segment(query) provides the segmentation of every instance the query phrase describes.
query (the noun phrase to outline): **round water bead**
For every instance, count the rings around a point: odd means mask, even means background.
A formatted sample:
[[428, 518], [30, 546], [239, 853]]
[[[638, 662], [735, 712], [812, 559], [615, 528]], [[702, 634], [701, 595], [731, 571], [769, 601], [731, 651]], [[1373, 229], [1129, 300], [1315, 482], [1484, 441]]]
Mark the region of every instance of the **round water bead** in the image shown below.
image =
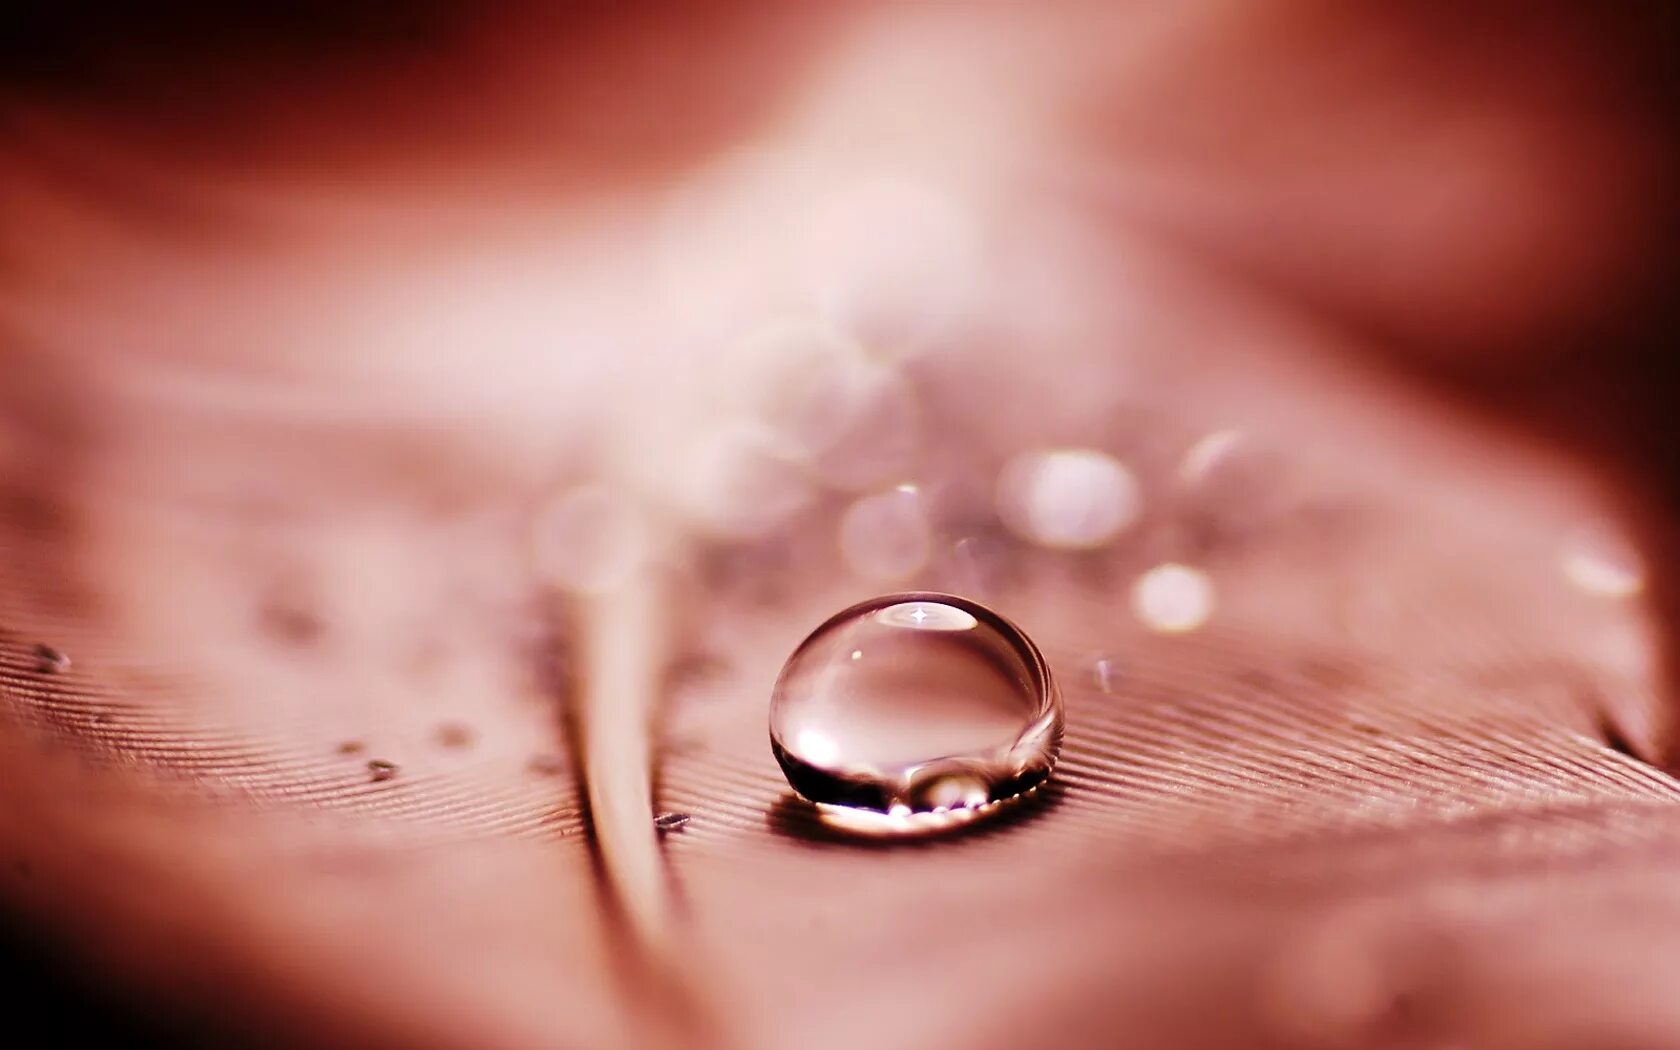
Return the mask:
[[904, 593], [873, 598], [837, 613], [806, 638], [787, 661], [775, 686], [769, 711], [773, 751], [794, 790], [815, 804], [828, 822], [860, 832], [885, 834], [926, 832], [969, 820], [1036, 788], [1051, 774], [1064, 729], [1061, 697], [1041, 653], [1021, 630], [988, 608], [963, 598], [939, 593]]

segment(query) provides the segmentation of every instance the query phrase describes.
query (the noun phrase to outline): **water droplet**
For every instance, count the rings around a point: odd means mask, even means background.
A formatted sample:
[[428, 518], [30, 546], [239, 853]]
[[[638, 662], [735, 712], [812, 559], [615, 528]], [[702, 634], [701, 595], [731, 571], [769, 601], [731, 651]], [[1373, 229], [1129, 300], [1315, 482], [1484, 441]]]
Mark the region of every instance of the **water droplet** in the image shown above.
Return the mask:
[[1141, 490], [1133, 473], [1112, 457], [1091, 449], [1067, 449], [1024, 453], [1007, 462], [999, 476], [996, 496], [999, 515], [1007, 526], [1023, 538], [1044, 547], [1076, 550], [1102, 547], [1135, 522], [1141, 513]]
[[68, 670], [71, 666], [71, 661], [68, 655], [53, 647], [45, 644], [37, 644], [33, 650], [37, 672], [44, 674], [57, 674]]
[[365, 749], [365, 744], [357, 740], [348, 740], [339, 744], [336, 750], [340, 755], [354, 755], [362, 753]]
[[1234, 429], [1224, 429], [1205, 434], [1186, 451], [1177, 469], [1175, 497], [1178, 523], [1185, 543], [1200, 551], [1218, 549], [1242, 542], [1280, 524], [1299, 504], [1301, 493], [1277, 450]]
[[1159, 633], [1185, 633], [1201, 627], [1211, 615], [1214, 601], [1212, 584], [1206, 574], [1192, 567], [1171, 563], [1164, 563], [1149, 570], [1136, 581], [1132, 593], [1132, 604], [1135, 613], [1145, 626]]
[[1095, 661], [1092, 668], [1093, 682], [1099, 690], [1105, 693], [1113, 693], [1118, 675], [1117, 661], [1107, 658], [1102, 658]]
[[398, 769], [395, 763], [384, 760], [370, 760], [367, 765], [371, 781], [375, 783], [391, 780], [396, 776]]
[[960, 597], [929, 592], [880, 596], [841, 611], [815, 630], [790, 656], [775, 686], [769, 713], [773, 749], [791, 785], [833, 825], [865, 833], [894, 834], [935, 830], [971, 819], [1037, 787], [1048, 777], [1058, 753], [1064, 723], [1060, 695], [1042, 655], [1024, 633], [990, 609]]
[[679, 830], [686, 826], [692, 818], [688, 813], [666, 812], [655, 817], [654, 822], [657, 831], [662, 834], [673, 831]]

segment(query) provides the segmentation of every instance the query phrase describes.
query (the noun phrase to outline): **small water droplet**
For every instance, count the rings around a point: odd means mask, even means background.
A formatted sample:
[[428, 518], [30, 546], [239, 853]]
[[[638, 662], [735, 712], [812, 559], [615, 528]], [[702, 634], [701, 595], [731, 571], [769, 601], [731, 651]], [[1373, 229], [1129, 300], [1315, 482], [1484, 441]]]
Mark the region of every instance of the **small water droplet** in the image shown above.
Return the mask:
[[655, 828], [662, 834], [681, 829], [687, 825], [692, 818], [690, 814], [677, 812], [666, 812], [658, 815], [654, 820]]
[[53, 647], [45, 644], [37, 644], [33, 650], [37, 671], [42, 674], [57, 674], [68, 670], [71, 666], [71, 661], [68, 655]]
[[370, 760], [367, 764], [371, 782], [377, 783], [391, 780], [396, 776], [398, 769], [397, 764], [384, 760]]
[[1099, 690], [1105, 693], [1113, 693], [1118, 671], [1116, 660], [1102, 658], [1095, 661], [1092, 668], [1093, 682]]
[[942, 828], [980, 815], [1039, 786], [1049, 775], [1058, 754], [1063, 725], [1062, 701], [1047, 665], [1028, 636], [996, 613], [967, 599], [944, 594], [914, 593], [880, 596], [841, 611], [814, 631], [791, 655], [776, 684], [769, 713], [773, 749], [791, 785], [837, 827], [877, 834], [914, 833]]

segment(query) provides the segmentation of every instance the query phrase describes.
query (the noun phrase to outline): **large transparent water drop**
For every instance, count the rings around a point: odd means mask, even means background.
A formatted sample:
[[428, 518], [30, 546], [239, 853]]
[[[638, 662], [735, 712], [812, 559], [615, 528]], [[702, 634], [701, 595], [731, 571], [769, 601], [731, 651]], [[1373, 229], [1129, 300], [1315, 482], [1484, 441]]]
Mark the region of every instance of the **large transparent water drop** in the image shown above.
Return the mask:
[[832, 823], [856, 831], [881, 834], [925, 832], [972, 820], [1036, 788], [1048, 777], [1056, 759], [1063, 728], [1062, 702], [1050, 671], [1035, 645], [1019, 628], [980, 604], [947, 594], [913, 593], [881, 596], [844, 609], [817, 628], [790, 656], [775, 686], [769, 711], [772, 748], [792, 787]]

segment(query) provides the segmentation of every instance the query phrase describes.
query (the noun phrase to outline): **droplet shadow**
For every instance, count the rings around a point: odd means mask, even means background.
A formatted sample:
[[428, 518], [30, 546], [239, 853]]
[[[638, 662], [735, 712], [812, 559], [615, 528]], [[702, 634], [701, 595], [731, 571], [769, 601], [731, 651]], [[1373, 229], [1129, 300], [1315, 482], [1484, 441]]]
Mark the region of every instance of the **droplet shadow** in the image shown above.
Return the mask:
[[813, 845], [872, 850], [916, 848], [945, 843], [958, 839], [973, 840], [1001, 835], [1024, 823], [1044, 817], [1062, 804], [1066, 787], [1052, 780], [1032, 792], [1001, 804], [998, 810], [974, 821], [902, 835], [864, 835], [837, 827], [826, 821], [817, 806], [792, 791], [784, 793], [768, 811], [765, 823], [779, 837]]

